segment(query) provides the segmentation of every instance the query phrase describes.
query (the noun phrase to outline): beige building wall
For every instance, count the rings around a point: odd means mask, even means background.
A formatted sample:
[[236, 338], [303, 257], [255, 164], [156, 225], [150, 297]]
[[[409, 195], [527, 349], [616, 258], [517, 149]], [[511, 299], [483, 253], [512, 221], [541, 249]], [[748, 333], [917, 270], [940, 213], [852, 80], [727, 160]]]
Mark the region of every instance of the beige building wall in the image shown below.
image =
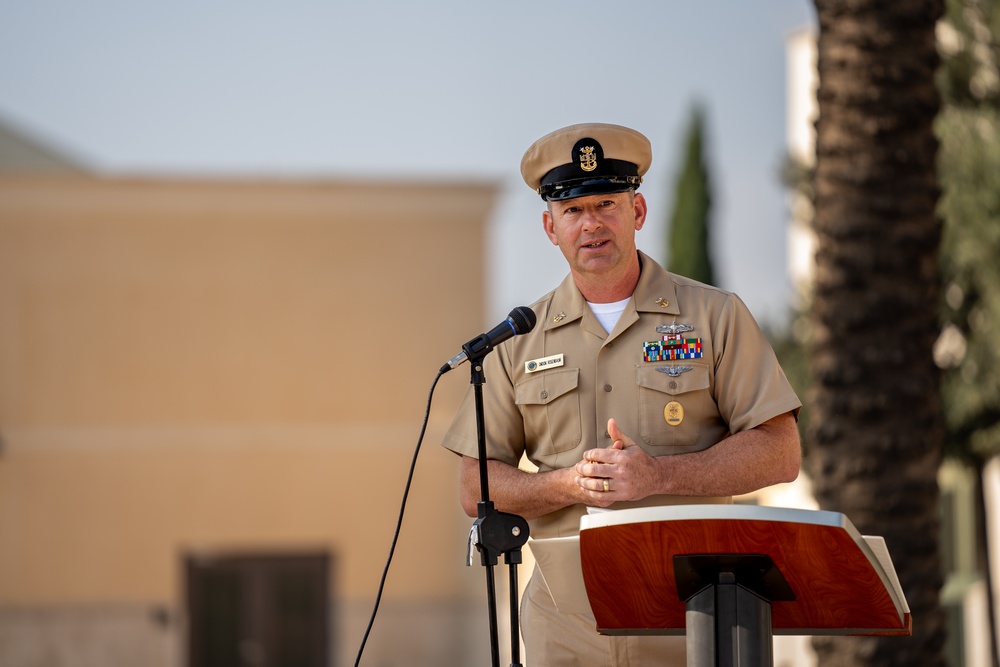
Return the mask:
[[[378, 587], [432, 382], [440, 365], [483, 329], [485, 224], [497, 193], [493, 183], [265, 182], [4, 175], [0, 184], [0, 665], [182, 665], [185, 658], [184, 558], [195, 555], [321, 551], [332, 555], [333, 664], [352, 664]], [[469, 521], [456, 501], [457, 460], [436, 446], [470, 380], [465, 366], [440, 380], [379, 618], [366, 649], [366, 662], [379, 665], [466, 664], [483, 649], [482, 568], [463, 564]]]

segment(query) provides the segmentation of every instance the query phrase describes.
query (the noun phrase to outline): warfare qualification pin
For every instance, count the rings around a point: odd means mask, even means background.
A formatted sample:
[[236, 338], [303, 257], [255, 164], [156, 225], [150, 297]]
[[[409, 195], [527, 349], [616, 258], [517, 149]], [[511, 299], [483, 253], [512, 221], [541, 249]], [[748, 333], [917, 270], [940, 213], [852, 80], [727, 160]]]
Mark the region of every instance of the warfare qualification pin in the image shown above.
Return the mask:
[[672, 323], [668, 325], [660, 325], [655, 328], [658, 333], [663, 333], [672, 335], [682, 333], [689, 332], [694, 330], [694, 326], [689, 324], [684, 324]]
[[665, 373], [670, 377], [677, 377], [686, 372], [693, 370], [693, 367], [689, 366], [672, 366], [668, 367], [656, 367], [657, 371]]

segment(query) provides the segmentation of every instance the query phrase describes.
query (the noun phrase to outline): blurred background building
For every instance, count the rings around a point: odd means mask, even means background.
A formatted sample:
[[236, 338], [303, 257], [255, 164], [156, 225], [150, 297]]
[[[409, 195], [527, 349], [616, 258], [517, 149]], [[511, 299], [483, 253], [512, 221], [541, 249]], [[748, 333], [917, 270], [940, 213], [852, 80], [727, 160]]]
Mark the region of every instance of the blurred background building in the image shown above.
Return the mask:
[[[350, 665], [373, 607], [434, 373], [482, 324], [484, 222], [494, 204], [496, 186], [488, 182], [349, 182], [105, 177], [6, 126], [0, 135], [0, 556], [0, 666]], [[464, 567], [469, 520], [456, 503], [457, 459], [436, 446], [468, 384], [468, 376], [458, 371], [440, 381], [383, 602], [365, 654], [367, 665], [471, 665], [488, 646], [481, 568]]]

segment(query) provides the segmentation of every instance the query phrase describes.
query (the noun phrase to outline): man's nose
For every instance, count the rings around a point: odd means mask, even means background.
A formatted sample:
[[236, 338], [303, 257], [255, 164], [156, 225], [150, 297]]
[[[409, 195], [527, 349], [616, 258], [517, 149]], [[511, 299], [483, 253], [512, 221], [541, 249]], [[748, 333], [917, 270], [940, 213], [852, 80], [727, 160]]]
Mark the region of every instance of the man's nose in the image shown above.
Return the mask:
[[594, 209], [585, 208], [582, 215], [583, 227], [585, 231], [592, 231], [601, 227], [602, 223], [601, 219]]

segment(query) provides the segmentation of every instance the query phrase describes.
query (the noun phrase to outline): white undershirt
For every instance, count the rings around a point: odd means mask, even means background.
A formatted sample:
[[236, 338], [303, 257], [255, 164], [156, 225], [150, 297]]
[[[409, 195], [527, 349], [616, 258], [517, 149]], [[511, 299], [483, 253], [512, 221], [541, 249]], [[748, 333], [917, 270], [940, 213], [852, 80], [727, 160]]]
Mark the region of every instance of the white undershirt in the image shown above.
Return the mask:
[[595, 303], [587, 302], [592, 311], [607, 333], [609, 333], [613, 330], [631, 297], [612, 303]]

